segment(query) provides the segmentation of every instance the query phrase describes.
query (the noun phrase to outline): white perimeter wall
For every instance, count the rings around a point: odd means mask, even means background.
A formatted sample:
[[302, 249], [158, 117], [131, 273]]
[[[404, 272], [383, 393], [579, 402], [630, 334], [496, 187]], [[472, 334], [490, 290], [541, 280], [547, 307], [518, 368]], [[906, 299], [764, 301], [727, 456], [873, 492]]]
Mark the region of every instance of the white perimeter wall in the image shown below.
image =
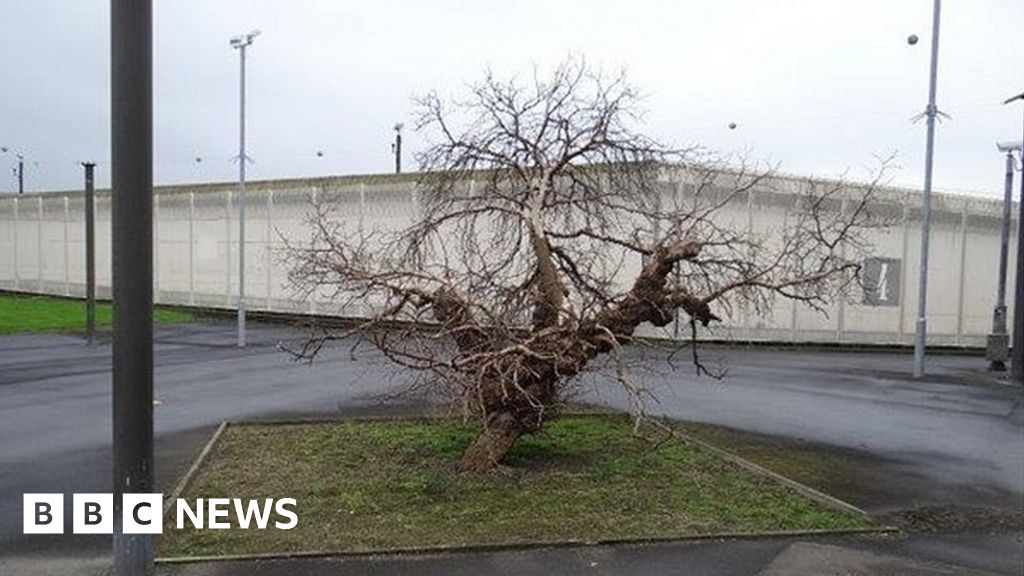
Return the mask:
[[[248, 184], [246, 244], [246, 292], [249, 309], [278, 312], [357, 316], [361, 310], [340, 310], [322, 293], [303, 298], [288, 286], [284, 244], [309, 242], [308, 218], [313, 201], [331, 201], [348, 226], [365, 230], [398, 228], [410, 223], [416, 212], [415, 174], [256, 182]], [[915, 321], [920, 235], [919, 192], [887, 188], [877, 209], [892, 217], [893, 226], [872, 233], [878, 256], [898, 263], [899, 274], [892, 277], [888, 302], [868, 305], [862, 293], [834, 304], [826, 315], [780, 298], [767, 318], [737, 310], [707, 336], [714, 338], [791, 342], [912, 343]], [[237, 191], [232, 183], [156, 188], [154, 207], [154, 294], [158, 303], [232, 309], [237, 304], [238, 259]], [[933, 202], [929, 295], [929, 343], [982, 347], [991, 326], [998, 267], [1001, 202], [965, 196], [936, 195]], [[77, 297], [84, 297], [84, 200], [81, 191], [0, 197], [0, 289]], [[725, 219], [761, 232], [784, 228], [803, 180], [778, 178], [764, 189], [735, 200], [722, 215]], [[97, 295], [110, 298], [110, 192], [98, 191], [96, 201]], [[685, 326], [647, 330], [650, 335], [687, 337]], [[1010, 271], [1016, 259], [1016, 220], [1011, 227]], [[685, 194], [685, 184], [669, 183], [670, 194]], [[1007, 294], [1013, 295], [1013, 277], [1010, 273]], [[623, 281], [636, 271], [626, 269]]]

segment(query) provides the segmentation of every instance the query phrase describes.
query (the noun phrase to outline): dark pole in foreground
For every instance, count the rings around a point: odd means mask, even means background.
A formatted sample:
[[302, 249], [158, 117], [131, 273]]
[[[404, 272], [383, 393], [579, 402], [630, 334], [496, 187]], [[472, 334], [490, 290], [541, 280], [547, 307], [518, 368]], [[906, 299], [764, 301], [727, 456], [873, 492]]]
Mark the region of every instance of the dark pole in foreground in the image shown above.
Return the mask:
[[86, 268], [85, 272], [86, 278], [86, 332], [88, 344], [92, 344], [95, 330], [95, 253], [94, 198], [94, 163], [83, 163], [85, 170], [85, 262]]
[[[1013, 335], [1011, 345], [1011, 380], [1020, 383], [1024, 383], [1024, 173], [1022, 173], [1021, 184], [1021, 195], [1019, 203], [1016, 282], [1015, 289]], [[1024, 92], [1007, 100], [1004, 105], [1019, 100], [1024, 101]], [[1022, 142], [1022, 165], [1024, 165], [1024, 142]]]
[[111, 0], [112, 92], [112, 240], [113, 286], [113, 384], [114, 528], [113, 543], [114, 575], [119, 576], [151, 575], [153, 571], [153, 541], [151, 535], [122, 533], [122, 493], [153, 493], [153, 356], [152, 321], [152, 0]]
[[18, 156], [18, 191], [19, 195], [24, 193], [24, 158], [20, 153]]

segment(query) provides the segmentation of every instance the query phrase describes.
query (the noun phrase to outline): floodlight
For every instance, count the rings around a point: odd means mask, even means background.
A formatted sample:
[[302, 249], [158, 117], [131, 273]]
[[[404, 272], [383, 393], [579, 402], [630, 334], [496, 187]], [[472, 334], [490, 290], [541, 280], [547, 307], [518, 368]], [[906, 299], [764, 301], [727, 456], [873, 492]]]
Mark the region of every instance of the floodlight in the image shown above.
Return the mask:
[[234, 37], [230, 39], [230, 45], [235, 48], [240, 48], [248, 46], [252, 44], [255, 37], [257, 37], [261, 32], [257, 29], [248, 33]]

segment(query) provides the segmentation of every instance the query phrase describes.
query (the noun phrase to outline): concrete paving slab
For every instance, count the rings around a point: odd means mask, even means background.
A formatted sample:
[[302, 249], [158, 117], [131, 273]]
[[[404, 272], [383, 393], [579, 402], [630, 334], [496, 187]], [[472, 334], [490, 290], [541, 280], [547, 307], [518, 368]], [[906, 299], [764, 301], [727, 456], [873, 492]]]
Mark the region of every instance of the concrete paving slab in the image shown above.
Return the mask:
[[732, 540], [708, 542], [683, 542], [640, 545], [590, 546], [566, 548], [548, 548], [466, 553], [309, 558], [305, 559], [226, 562], [159, 566], [158, 576], [378, 576], [400, 574], [404, 576], [548, 576], [552, 575], [567, 576], [671, 575], [688, 576], [753, 576], [786, 545], [786, 541], [754, 540]]
[[37, 557], [0, 557], [0, 574], [7, 576], [106, 576], [112, 566], [108, 558], [58, 557]]
[[996, 576], [992, 573], [960, 567], [921, 562], [908, 558], [884, 555], [869, 551], [808, 542], [798, 542], [789, 546], [776, 557], [765, 569], [760, 572], [758, 576]]

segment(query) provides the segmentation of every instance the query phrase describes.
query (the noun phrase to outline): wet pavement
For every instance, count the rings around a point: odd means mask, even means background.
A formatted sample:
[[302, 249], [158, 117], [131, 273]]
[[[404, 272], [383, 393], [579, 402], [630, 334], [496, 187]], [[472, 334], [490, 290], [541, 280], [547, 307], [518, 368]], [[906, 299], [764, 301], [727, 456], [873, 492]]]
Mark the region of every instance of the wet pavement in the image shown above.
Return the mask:
[[[675, 369], [655, 357], [636, 358], [636, 376], [648, 385], [660, 402], [649, 405], [650, 413], [726, 426], [862, 457], [882, 489], [862, 493], [859, 505], [881, 515], [921, 506], [1008, 507], [1024, 506], [1024, 421], [1021, 390], [985, 375], [982, 357], [938, 356], [930, 360], [930, 377], [918, 382], [908, 377], [911, 358], [905, 354], [711, 347], [702, 351], [703, 359], [729, 367], [724, 381], [693, 377], [693, 368], [677, 358]], [[70, 536], [25, 536], [21, 534], [21, 495], [25, 492], [107, 492], [110, 482], [110, 344], [87, 346], [75, 335], [0, 336], [0, 573], [30, 573], [45, 565], [48, 573], [103, 571], [110, 537]], [[370, 351], [350, 358], [347, 347], [339, 347], [311, 365], [296, 363], [277, 348], [277, 342], [301, 337], [301, 333], [279, 326], [253, 325], [247, 349], [233, 347], [233, 325], [214, 322], [178, 327], [161, 327], [157, 334], [155, 423], [158, 489], [167, 490], [180, 477], [215, 426], [222, 420], [331, 414], [419, 411], [408, 399], [381, 405], [381, 395], [407, 381]], [[170, 573], [330, 574], [335, 573], [510, 573], [759, 574], [795, 543], [781, 539], [460, 554], [181, 567]], [[945, 534], [940, 532], [889, 540], [842, 539], [843, 547], [908, 558], [917, 563], [937, 562], [1005, 574], [1019, 574], [1024, 561], [1024, 545], [1019, 531]], [[626, 407], [624, 395], [604, 377], [581, 378], [580, 400], [614, 407]], [[788, 553], [798, 565], [801, 556], [823, 553], [821, 548], [799, 548]]]

